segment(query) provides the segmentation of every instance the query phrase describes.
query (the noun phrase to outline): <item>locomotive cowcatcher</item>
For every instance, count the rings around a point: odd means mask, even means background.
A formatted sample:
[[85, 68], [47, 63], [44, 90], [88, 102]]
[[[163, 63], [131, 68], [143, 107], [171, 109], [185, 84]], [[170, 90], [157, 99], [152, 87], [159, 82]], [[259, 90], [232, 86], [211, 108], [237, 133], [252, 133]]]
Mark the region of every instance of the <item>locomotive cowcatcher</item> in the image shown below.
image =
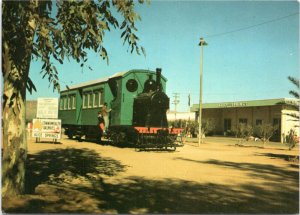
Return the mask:
[[99, 132], [97, 124], [97, 113], [106, 101], [112, 110], [110, 113], [110, 123], [106, 134], [108, 139], [114, 144], [132, 144], [137, 148], [171, 148], [175, 150], [177, 146], [183, 146], [181, 136], [182, 129], [168, 128], [167, 116], [166, 113], [169, 108], [169, 98], [166, 94], [166, 78], [161, 75], [161, 69], [156, 69], [156, 73], [148, 70], [133, 70], [117, 73], [110, 77], [91, 81], [89, 82], [69, 87], [65, 90], [61, 91], [60, 98], [59, 116], [62, 120], [62, 125], [69, 138], [76, 138], [80, 140], [84, 135], [86, 139], [96, 139]]

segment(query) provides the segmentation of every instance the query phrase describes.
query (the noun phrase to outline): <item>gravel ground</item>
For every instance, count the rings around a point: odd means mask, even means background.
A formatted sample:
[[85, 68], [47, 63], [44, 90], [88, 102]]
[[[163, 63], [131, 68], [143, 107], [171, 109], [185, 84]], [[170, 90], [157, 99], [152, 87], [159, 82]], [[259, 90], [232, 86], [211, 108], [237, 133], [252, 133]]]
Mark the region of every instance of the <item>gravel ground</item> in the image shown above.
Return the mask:
[[184, 146], [179, 148], [174, 152], [166, 151], [137, 151], [133, 148], [124, 148], [87, 142], [80, 142], [63, 138], [58, 144], [44, 142], [36, 144], [33, 138], [28, 140], [28, 160], [26, 182], [27, 195], [2, 200], [4, 212], [55, 213], [118, 213], [126, 214], [159, 213], [280, 213], [299, 213], [299, 166], [298, 159], [293, 159], [299, 155], [298, 147], [290, 151], [285, 146], [279, 143], [269, 143], [263, 148], [262, 143], [254, 142], [246, 142], [241, 146], [236, 145], [237, 139], [217, 137], [208, 137], [199, 148], [196, 139], [186, 139]]

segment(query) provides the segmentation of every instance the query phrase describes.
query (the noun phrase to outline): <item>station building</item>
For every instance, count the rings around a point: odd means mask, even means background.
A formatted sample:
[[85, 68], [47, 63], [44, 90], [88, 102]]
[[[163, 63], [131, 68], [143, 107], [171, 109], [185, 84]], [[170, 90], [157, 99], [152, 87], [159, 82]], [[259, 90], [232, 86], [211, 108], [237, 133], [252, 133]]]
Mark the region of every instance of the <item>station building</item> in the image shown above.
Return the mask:
[[187, 121], [191, 120], [195, 120], [195, 112], [182, 112], [170, 111], [171, 110], [167, 111], [167, 117], [168, 121], [183, 120], [187, 120]]
[[[257, 125], [263, 124], [267, 124], [278, 125], [278, 129], [273, 136], [273, 140], [283, 142], [284, 140], [284, 136], [287, 135], [290, 129], [294, 129], [299, 137], [299, 123], [292, 117], [288, 114], [297, 114], [298, 111], [292, 109], [288, 104], [299, 104], [299, 100], [290, 98], [283, 98], [279, 99], [256, 100], [248, 101], [229, 102], [211, 103], [207, 103], [203, 104], [202, 109], [202, 120], [210, 120], [214, 122], [215, 126], [215, 131], [212, 133], [224, 135], [237, 127], [240, 123], [244, 123], [252, 126], [253, 127]], [[191, 108], [191, 112], [195, 112], [195, 120], [197, 120], [199, 116], [199, 104], [194, 104]]]

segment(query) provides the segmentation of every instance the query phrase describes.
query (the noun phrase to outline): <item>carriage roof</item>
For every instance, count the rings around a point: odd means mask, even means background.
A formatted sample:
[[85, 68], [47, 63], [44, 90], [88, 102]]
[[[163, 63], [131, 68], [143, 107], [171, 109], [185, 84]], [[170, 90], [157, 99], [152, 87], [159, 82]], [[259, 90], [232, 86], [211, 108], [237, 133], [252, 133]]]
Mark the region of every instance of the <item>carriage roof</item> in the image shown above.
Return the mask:
[[[110, 79], [122, 77], [122, 78], [125, 77], [131, 73], [139, 72], [140, 73], [150, 73], [155, 74], [155, 72], [154, 71], [146, 70], [131, 70], [127, 71], [121, 72], [116, 73], [113, 75], [109, 77], [97, 79], [82, 83], [77, 84], [72, 86], [68, 86], [67, 89], [62, 90], [61, 92], [63, 92], [76, 89], [81, 88], [98, 84], [105, 83]], [[164, 76], [161, 76], [166, 82], [167, 80]]]

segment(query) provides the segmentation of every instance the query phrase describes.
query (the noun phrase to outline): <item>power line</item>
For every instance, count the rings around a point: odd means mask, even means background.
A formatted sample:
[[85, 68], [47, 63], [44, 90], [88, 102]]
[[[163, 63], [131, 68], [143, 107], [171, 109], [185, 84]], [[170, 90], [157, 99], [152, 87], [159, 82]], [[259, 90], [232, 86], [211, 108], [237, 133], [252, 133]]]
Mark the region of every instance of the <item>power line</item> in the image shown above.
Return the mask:
[[237, 29], [221, 33], [214, 34], [212, 35], [208, 35], [204, 37], [206, 38], [210, 38], [214, 37], [221, 36], [232, 33], [241, 31], [245, 30], [259, 26], [273, 22], [279, 21], [280, 20], [285, 19], [292, 16], [299, 14], [299, 12], [291, 14], [281, 17], [271, 20], [260, 23], [253, 25], [245, 27], [244, 27]]

